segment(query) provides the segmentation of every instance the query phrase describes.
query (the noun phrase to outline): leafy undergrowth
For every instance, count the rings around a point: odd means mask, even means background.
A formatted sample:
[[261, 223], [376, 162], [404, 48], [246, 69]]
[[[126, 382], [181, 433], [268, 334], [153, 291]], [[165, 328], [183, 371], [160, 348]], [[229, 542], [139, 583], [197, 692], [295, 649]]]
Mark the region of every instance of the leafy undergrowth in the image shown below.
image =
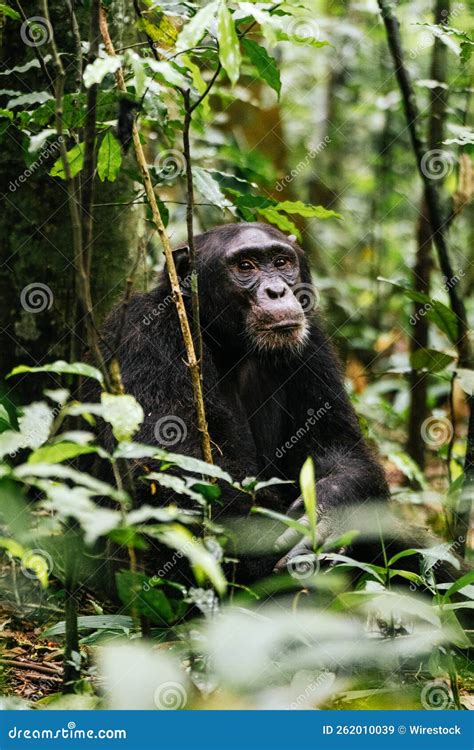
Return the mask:
[[[64, 389], [45, 391], [45, 399], [15, 412], [2, 410], [0, 489], [2, 522], [0, 583], [2, 591], [2, 687], [4, 707], [67, 708], [361, 708], [472, 708], [472, 630], [469, 621], [474, 605], [474, 572], [459, 571], [460, 540], [448, 537], [457, 481], [447, 490], [439, 480], [440, 456], [432, 459], [420, 492], [411, 490], [400, 481], [393, 484], [394, 507], [417, 524], [427, 521], [445, 540], [425, 549], [410, 548], [392, 555], [387, 544], [382, 564], [364, 563], [350, 557], [350, 544], [358, 535], [389, 539], [393, 518], [375, 506], [365, 506], [359, 518], [353, 514], [335, 538], [320, 538], [313, 462], [306, 461], [299, 480], [309, 526], [304, 526], [259, 505], [260, 491], [280, 481], [259, 482], [251, 477], [239, 483], [221, 469], [197, 460], [131, 441], [144, 415], [133, 397], [104, 394], [100, 404], [80, 404]], [[263, 555], [268, 528], [291, 526], [307, 538], [308, 550], [283, 570], [246, 587], [233, 583], [235, 544], [231, 551], [232, 530], [217, 522], [221, 486], [230, 485], [253, 505], [252, 513], [239, 521], [240, 554], [246, 551], [242, 543], [257, 539]], [[123, 467], [137, 460], [154, 460], [158, 468], [141, 479], [187, 500], [187, 510], [176, 505], [132, 507], [132, 499], [122, 484]], [[76, 461], [86, 453], [97, 457], [117, 480], [113, 485], [78, 469]], [[94, 432], [97, 416], [110, 423], [116, 442], [110, 454], [98, 445]], [[95, 368], [59, 362], [47, 368], [54, 373], [102, 378]], [[409, 464], [392, 446], [384, 453], [395, 481]], [[64, 647], [74, 678], [63, 685]], [[78, 643], [71, 625], [71, 601], [77, 617]], [[451, 564], [451, 579], [441, 573]], [[178, 466], [180, 478], [171, 472]]]

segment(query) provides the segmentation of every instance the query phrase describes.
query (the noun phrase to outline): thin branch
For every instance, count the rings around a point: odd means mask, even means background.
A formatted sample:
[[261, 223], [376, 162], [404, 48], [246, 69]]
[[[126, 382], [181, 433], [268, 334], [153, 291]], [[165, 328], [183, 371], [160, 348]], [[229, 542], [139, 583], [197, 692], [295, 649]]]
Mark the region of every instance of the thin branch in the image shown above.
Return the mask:
[[[377, 0], [385, 26], [388, 44], [393, 61], [396, 75], [402, 98], [410, 138], [418, 169], [424, 188], [424, 194], [432, 235], [432, 240], [437, 252], [440, 268], [447, 281], [455, 276], [449, 255], [440, 197], [436, 186], [423, 167], [423, 159], [425, 155], [425, 149], [418, 131], [419, 116], [411, 80], [405, 65], [398, 21], [396, 17], [390, 0]], [[464, 480], [460, 499], [455, 514], [455, 535], [463, 554], [469, 528], [471, 504], [474, 493], [474, 396], [468, 396], [467, 400], [470, 411], [464, 467]], [[451, 307], [457, 318], [458, 336], [456, 344], [458, 355], [458, 366], [466, 368], [472, 367], [472, 355], [468, 332], [468, 323], [464, 304], [455, 284], [448, 284], [448, 291]]]
[[194, 199], [193, 177], [190, 144], [190, 129], [192, 117], [192, 113], [190, 101], [190, 90], [182, 91], [184, 100], [185, 115], [183, 129], [183, 147], [186, 169], [187, 196], [186, 209], [187, 238], [189, 251], [189, 262], [191, 278], [191, 296], [194, 336], [194, 341], [201, 377], [202, 379], [202, 361], [203, 351], [202, 334], [200, 324], [200, 316], [198, 286], [198, 278], [196, 264], [196, 256], [193, 225]]
[[80, 93], [82, 89], [82, 47], [80, 30], [71, 0], [66, 0], [67, 9], [70, 17], [73, 36], [75, 45], [76, 65], [76, 81], [77, 89]]
[[[32, 44], [33, 51], [38, 61], [48, 83], [49, 88], [54, 94], [55, 88], [54, 82], [50, 74], [45, 61], [37, 44]], [[19, 0], [16, 0], [16, 4], [24, 22], [29, 26], [30, 22], [28, 17], [23, 9], [21, 4]]]
[[[173, 297], [176, 307], [187, 356], [189, 370], [191, 375], [198, 427], [201, 434], [203, 459], [212, 464], [212, 452], [210, 438], [207, 423], [199, 367], [194, 347], [193, 339], [189, 323], [173, 256], [172, 248], [161, 217], [136, 123], [134, 123], [132, 133], [135, 154], [152, 214], [153, 220], [162, 244]], [[111, 56], [115, 56], [115, 50], [109, 32], [105, 11], [101, 7], [100, 18], [100, 28], [106, 51]], [[118, 89], [123, 92], [127, 91], [122, 68], [118, 68], [115, 75]]]

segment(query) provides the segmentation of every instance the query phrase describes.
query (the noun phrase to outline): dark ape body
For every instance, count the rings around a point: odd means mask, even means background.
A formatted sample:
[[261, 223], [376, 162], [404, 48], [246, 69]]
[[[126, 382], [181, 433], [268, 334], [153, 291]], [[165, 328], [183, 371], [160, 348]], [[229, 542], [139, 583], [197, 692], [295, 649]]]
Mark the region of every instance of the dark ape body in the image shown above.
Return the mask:
[[[311, 303], [315, 297], [307, 262], [299, 245], [272, 227], [261, 224], [224, 225], [195, 238], [203, 343], [203, 382], [207, 418], [216, 461], [237, 480], [253, 474], [261, 480], [276, 476], [294, 483], [290, 485], [278, 485], [265, 492], [263, 504], [285, 514], [298, 497], [297, 480], [306, 457], [313, 456], [316, 469], [319, 512], [329, 520], [340, 505], [351, 506], [372, 498], [386, 498], [388, 492], [383, 472], [364, 441], [353, 409], [347, 397], [338, 363]], [[178, 320], [165, 271], [153, 291], [131, 297], [125, 317], [120, 308], [114, 311], [105, 326], [104, 337], [112, 349], [117, 340], [117, 326], [122, 326], [118, 355], [125, 390], [138, 398], [146, 417], [135, 440], [201, 458], [201, 439], [196, 424], [192, 390]], [[222, 504], [213, 514], [214, 521], [246, 511], [246, 496], [223, 486]], [[176, 262], [190, 316], [189, 271], [186, 249], [176, 251]], [[150, 503], [149, 484], [141, 487]]]

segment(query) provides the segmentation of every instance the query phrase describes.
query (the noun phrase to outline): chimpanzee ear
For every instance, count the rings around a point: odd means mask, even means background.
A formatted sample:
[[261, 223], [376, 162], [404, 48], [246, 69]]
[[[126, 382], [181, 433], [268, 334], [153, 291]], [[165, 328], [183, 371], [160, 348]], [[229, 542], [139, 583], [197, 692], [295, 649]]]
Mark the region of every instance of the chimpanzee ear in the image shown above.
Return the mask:
[[186, 278], [189, 274], [189, 248], [186, 244], [173, 250], [173, 256], [178, 276], [180, 280], [183, 291], [185, 291], [187, 286], [185, 282]]

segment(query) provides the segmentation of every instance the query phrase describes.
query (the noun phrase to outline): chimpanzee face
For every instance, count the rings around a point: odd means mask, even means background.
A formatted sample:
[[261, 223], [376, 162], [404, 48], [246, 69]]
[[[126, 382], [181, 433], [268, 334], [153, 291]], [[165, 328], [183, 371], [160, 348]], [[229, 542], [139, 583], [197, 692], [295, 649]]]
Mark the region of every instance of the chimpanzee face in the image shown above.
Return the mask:
[[253, 347], [262, 350], [297, 348], [304, 343], [308, 335], [308, 323], [302, 306], [293, 291], [301, 281], [300, 260], [294, 244], [282, 235], [274, 236], [264, 229], [244, 226], [238, 234], [229, 244], [225, 252], [225, 263], [233, 293], [246, 312], [245, 329], [246, 335]]

